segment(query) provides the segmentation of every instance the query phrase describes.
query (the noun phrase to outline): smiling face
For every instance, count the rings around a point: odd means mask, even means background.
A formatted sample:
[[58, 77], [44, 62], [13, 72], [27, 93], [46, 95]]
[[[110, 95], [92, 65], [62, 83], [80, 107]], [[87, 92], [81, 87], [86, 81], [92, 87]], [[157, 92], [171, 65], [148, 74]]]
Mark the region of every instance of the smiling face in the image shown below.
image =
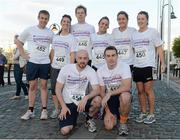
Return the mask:
[[128, 22], [128, 20], [126, 16], [124, 15], [126, 14], [119, 14], [119, 16], [117, 18], [118, 23], [120, 28], [124, 28], [123, 29], [127, 28]]
[[71, 20], [67, 17], [65, 17], [61, 20], [61, 24], [60, 22], [62, 29], [63, 30], [68, 30], [68, 32], [69, 32], [71, 24]]
[[45, 28], [49, 20], [49, 15], [42, 13], [41, 14], [40, 13], [38, 17], [39, 23], [39, 27], [41, 28]]
[[103, 19], [99, 22], [98, 26], [99, 24], [99, 32], [102, 33], [106, 33], [108, 28], [109, 28], [109, 21], [107, 19]]
[[139, 29], [143, 29], [147, 28], [148, 24], [148, 19], [146, 15], [144, 14], [138, 14], [137, 19], [137, 23], [139, 27]]

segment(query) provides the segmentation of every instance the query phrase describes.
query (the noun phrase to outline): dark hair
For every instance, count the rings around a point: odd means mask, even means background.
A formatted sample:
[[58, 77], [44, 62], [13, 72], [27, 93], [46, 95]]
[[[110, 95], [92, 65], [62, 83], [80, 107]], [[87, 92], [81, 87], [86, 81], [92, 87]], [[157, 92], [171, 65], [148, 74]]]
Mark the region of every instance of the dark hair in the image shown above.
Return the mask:
[[108, 46], [104, 51], [104, 57], [106, 53], [106, 51], [111, 50], [115, 50], [116, 54], [118, 54], [118, 52], [115, 46]]
[[48, 15], [49, 18], [50, 16], [50, 15], [48, 11], [46, 10], [40, 10], [38, 14], [38, 16], [39, 18], [41, 13], [42, 14]]
[[87, 13], [87, 8], [86, 7], [82, 5], [78, 5], [75, 9], [75, 12], [76, 14], [78, 9], [83, 9], [86, 15]]
[[[148, 22], [149, 18], [148, 12], [144, 11], [141, 11], [137, 14], [140, 15], [141, 14], [145, 15], [145, 16]], [[147, 22], [147, 24], [148, 24], [148, 23]]]
[[104, 19], [105, 19], [109, 22], [110, 22], [108, 17], [106, 16], [102, 17], [99, 21], [98, 24], [100, 24], [100, 22]]
[[128, 21], [129, 19], [129, 18], [128, 14], [124, 11], [120, 11], [119, 13], [118, 11], [117, 18], [118, 20], [118, 16], [122, 14], [123, 15], [125, 16]]
[[16, 39], [20, 36], [17, 34], [13, 36], [15, 37], [14, 38]]
[[66, 16], [67, 19], [68, 17], [71, 23], [72, 19], [70, 15], [64, 14], [61, 19], [61, 23]]
[[[62, 22], [64, 18], [68, 18], [70, 21], [71, 23], [72, 19], [71, 16], [66, 14], [64, 14], [61, 19], [61, 23]], [[61, 29], [58, 34], [59, 34], [59, 36], [62, 31], [62, 29]], [[69, 32], [70, 32], [70, 31], [69, 30]]]

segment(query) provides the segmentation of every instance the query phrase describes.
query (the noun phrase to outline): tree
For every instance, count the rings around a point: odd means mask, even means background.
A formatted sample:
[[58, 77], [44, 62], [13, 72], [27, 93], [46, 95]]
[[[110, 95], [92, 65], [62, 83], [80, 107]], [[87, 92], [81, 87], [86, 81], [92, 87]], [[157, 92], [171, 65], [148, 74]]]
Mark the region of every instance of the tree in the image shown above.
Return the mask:
[[180, 36], [178, 37], [176, 37], [173, 42], [173, 45], [172, 49], [175, 57], [178, 58], [180, 57]]

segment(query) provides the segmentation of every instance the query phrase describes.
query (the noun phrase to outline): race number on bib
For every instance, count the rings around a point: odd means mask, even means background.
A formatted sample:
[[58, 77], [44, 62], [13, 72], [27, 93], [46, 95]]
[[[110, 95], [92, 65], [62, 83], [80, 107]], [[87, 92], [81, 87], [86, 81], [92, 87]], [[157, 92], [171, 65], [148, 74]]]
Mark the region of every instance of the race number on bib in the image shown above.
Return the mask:
[[85, 92], [79, 91], [71, 91], [69, 95], [69, 96], [71, 100], [74, 104], [78, 105], [79, 103], [85, 95]]
[[108, 84], [107, 88], [107, 92], [110, 92], [116, 90], [120, 87], [120, 85], [116, 83], [111, 83], [109, 84]]
[[35, 50], [35, 54], [40, 55], [47, 55], [48, 51], [47, 47], [42, 45], [37, 45], [36, 49]]
[[81, 49], [87, 49], [87, 48], [89, 45], [89, 37], [82, 37], [84, 38], [80, 38], [78, 42], [79, 51]]
[[61, 68], [62, 67], [67, 64], [67, 61], [66, 56], [55, 56], [55, 60], [54, 58], [55, 62], [55, 64]]
[[118, 54], [121, 59], [126, 59], [130, 57], [130, 46], [119, 46], [117, 47], [118, 51]]
[[102, 48], [97, 47], [95, 49], [94, 47], [94, 52], [95, 56], [94, 54], [94, 60], [95, 64], [100, 64], [104, 63], [104, 49], [106, 48], [100, 47]]
[[138, 63], [142, 63], [146, 61], [147, 57], [147, 52], [146, 48], [139, 48], [135, 50], [135, 57]]
[[100, 60], [104, 59], [104, 54], [95, 54], [95, 56], [97, 60], [98, 61], [102, 61]]

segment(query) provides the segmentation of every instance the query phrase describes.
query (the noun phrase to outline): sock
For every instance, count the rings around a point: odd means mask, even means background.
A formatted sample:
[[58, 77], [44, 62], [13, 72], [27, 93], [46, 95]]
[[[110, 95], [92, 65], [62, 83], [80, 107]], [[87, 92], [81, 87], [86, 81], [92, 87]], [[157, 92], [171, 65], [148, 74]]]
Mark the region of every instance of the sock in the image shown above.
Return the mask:
[[120, 115], [120, 122], [121, 124], [125, 124], [127, 122], [128, 118], [128, 116], [124, 116]]
[[47, 109], [47, 107], [43, 107], [42, 109]]
[[34, 108], [34, 107], [29, 107], [29, 109], [32, 113]]

